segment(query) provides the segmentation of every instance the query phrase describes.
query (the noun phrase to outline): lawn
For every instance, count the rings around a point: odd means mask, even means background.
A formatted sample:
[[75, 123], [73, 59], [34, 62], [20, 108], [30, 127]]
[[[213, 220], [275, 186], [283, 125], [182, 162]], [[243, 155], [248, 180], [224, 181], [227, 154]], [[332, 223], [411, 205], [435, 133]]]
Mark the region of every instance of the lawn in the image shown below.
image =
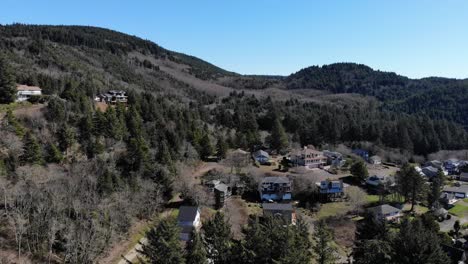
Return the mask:
[[457, 216], [462, 217], [468, 215], [468, 206], [458, 203], [456, 205], [450, 209], [449, 208], [449, 213]]
[[366, 198], [367, 202], [370, 203], [375, 203], [379, 202], [380, 199], [378, 195], [367, 195]]
[[345, 202], [333, 202], [335, 203], [330, 203], [322, 204], [320, 210], [316, 216], [320, 219], [332, 216], [340, 215], [344, 215], [345, 214], [353, 208], [350, 205]]
[[[414, 212], [420, 215], [420, 214], [424, 214], [424, 213], [428, 212], [429, 209], [426, 207], [419, 205], [415, 205], [414, 210]], [[404, 205], [403, 210], [405, 211], [409, 211], [411, 209], [411, 205], [412, 204], [408, 203]]]

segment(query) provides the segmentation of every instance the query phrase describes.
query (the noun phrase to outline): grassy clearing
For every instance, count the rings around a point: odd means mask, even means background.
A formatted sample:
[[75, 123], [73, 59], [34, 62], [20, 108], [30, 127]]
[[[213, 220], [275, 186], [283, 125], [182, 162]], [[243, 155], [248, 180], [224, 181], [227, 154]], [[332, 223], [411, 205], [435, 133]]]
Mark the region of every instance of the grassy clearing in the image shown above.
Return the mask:
[[450, 209], [449, 208], [449, 213], [453, 215], [455, 215], [461, 217], [468, 215], [468, 206], [458, 203], [456, 205]]
[[321, 219], [324, 218], [332, 216], [343, 215], [345, 214], [353, 208], [350, 205], [345, 202], [333, 202], [335, 203], [330, 203], [322, 204], [320, 210], [317, 214], [317, 218]]
[[31, 105], [33, 105], [29, 102], [13, 102], [15, 103], [5, 104], [0, 104], [0, 113], [7, 112], [7, 110], [14, 110], [20, 108], [27, 107]]
[[376, 203], [380, 201], [378, 200], [380, 200], [378, 195], [367, 195], [366, 197], [367, 203]]
[[[428, 212], [429, 209], [426, 207], [419, 205], [415, 205], [414, 210], [415, 213], [418, 214], [423, 214], [427, 212]], [[408, 203], [404, 205], [403, 210], [406, 211], [410, 211], [411, 207], [411, 204]]]

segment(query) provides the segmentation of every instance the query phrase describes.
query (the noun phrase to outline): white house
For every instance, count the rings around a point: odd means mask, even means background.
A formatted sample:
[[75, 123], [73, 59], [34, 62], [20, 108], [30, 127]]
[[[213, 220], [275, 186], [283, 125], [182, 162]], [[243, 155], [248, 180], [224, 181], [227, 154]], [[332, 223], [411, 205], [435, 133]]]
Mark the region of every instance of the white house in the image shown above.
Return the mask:
[[372, 165], [373, 164], [377, 165], [382, 163], [381, 157], [376, 155], [373, 156], [372, 155], [369, 159], [369, 161]]
[[42, 89], [39, 87], [35, 86], [21, 85], [17, 85], [17, 97], [16, 101], [19, 102], [26, 101], [33, 96], [38, 96], [42, 95]]
[[184, 241], [186, 241], [190, 240], [192, 231], [195, 229], [198, 230], [201, 228], [201, 221], [199, 208], [195, 206], [181, 206], [179, 209], [179, 214], [177, 220], [178, 225], [181, 229], [180, 239]]
[[328, 158], [323, 155], [323, 152], [317, 150], [312, 146], [307, 146], [302, 149], [293, 151], [291, 154], [290, 159], [293, 165], [298, 166], [303, 166], [310, 169], [315, 168], [323, 167], [327, 164]]

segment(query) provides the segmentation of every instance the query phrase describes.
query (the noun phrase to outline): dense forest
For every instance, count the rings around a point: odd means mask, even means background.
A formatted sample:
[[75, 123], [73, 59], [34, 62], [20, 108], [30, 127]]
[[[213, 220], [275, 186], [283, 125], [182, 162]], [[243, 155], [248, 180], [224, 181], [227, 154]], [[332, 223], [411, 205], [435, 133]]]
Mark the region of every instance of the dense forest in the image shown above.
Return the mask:
[[[468, 113], [463, 100], [466, 82], [441, 79], [412, 80], [389, 73], [376, 72], [364, 66], [345, 64], [309, 68], [288, 77], [242, 76], [221, 69], [197, 58], [167, 50], [149, 41], [105, 29], [75, 26], [37, 26], [16, 24], [0, 27], [0, 99], [3, 107], [0, 119], [0, 194], [1, 198], [0, 245], [41, 262], [92, 263], [113, 242], [124, 236], [135, 219], [149, 219], [179, 192], [180, 170], [212, 155], [224, 157], [228, 149], [242, 148], [248, 150], [267, 148], [280, 153], [290, 148], [293, 143], [303, 145], [347, 144], [351, 146], [367, 141], [379, 146], [397, 149], [407, 156], [424, 155], [443, 149], [462, 149], [467, 147], [468, 132], [459, 124], [466, 124]], [[229, 257], [238, 256], [238, 263], [271, 263], [272, 258], [279, 263], [303, 263], [313, 254], [306, 250], [296, 254], [278, 249], [287, 246], [301, 249], [310, 245], [308, 234], [301, 225], [273, 234], [270, 227], [279, 227], [281, 223], [252, 220], [244, 232], [249, 239], [241, 242], [233, 239], [218, 217], [218, 224], [212, 223], [212, 243], [227, 254], [218, 257], [213, 251], [204, 252], [218, 263], [231, 263]], [[317, 98], [296, 99], [274, 98], [260, 92], [271, 86], [292, 89], [314, 89], [337, 93], [358, 93], [366, 96], [342, 95], [324, 100]], [[20, 111], [22, 105], [13, 103], [16, 83], [40, 86], [45, 94]], [[113, 89], [121, 89], [128, 93], [128, 104], [99, 109], [94, 102], [95, 95]], [[274, 235], [284, 240], [285, 245], [276, 245], [274, 239], [268, 240], [270, 247], [260, 248], [253, 242]], [[397, 255], [399, 237], [394, 235], [384, 254]], [[418, 221], [404, 223], [417, 234], [425, 233], [426, 227]], [[322, 225], [323, 245], [327, 249], [329, 231]], [[161, 230], [171, 230], [171, 223], [162, 223]], [[174, 263], [186, 257], [175, 254]], [[221, 97], [217, 88], [225, 90]], [[175, 237], [168, 231], [168, 240]], [[330, 258], [330, 254], [316, 257]], [[435, 235], [427, 233], [428, 240]]]
[[389, 72], [376, 71], [367, 66], [358, 64], [348, 63], [338, 63], [321, 67], [315, 66], [303, 69], [289, 76], [285, 80], [285, 84], [288, 89], [312, 89], [323, 90], [335, 93], [354, 93], [376, 97], [379, 100], [383, 102], [382, 109], [391, 110], [395, 112], [401, 112], [425, 115], [437, 119], [444, 119], [456, 122], [466, 127], [468, 123], [468, 108], [466, 103], [468, 92], [468, 80], [460, 80], [434, 77], [415, 80], [411, 79]]

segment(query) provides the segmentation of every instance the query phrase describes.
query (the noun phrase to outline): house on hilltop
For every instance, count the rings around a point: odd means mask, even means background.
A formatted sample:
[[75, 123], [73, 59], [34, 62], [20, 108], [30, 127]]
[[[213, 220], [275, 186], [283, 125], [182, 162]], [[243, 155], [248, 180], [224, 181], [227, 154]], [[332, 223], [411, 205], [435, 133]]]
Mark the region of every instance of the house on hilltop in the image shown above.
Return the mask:
[[119, 90], [109, 90], [107, 93], [101, 94], [97, 96], [96, 95], [95, 101], [99, 102], [103, 102], [107, 104], [111, 104], [113, 105], [119, 103], [127, 103], [128, 101], [128, 96], [127, 96], [125, 91]]
[[40, 87], [36, 86], [21, 85], [17, 85], [16, 90], [17, 88], [17, 97], [16, 101], [19, 102], [21, 102], [29, 100], [31, 97], [36, 96], [41, 96], [42, 94], [42, 90]]
[[181, 206], [179, 209], [179, 215], [178, 213], [177, 223], [180, 228], [181, 228], [180, 239], [184, 241], [189, 241], [191, 237], [191, 234], [194, 229], [198, 231], [201, 227], [201, 224], [200, 211], [198, 207], [194, 206]]

